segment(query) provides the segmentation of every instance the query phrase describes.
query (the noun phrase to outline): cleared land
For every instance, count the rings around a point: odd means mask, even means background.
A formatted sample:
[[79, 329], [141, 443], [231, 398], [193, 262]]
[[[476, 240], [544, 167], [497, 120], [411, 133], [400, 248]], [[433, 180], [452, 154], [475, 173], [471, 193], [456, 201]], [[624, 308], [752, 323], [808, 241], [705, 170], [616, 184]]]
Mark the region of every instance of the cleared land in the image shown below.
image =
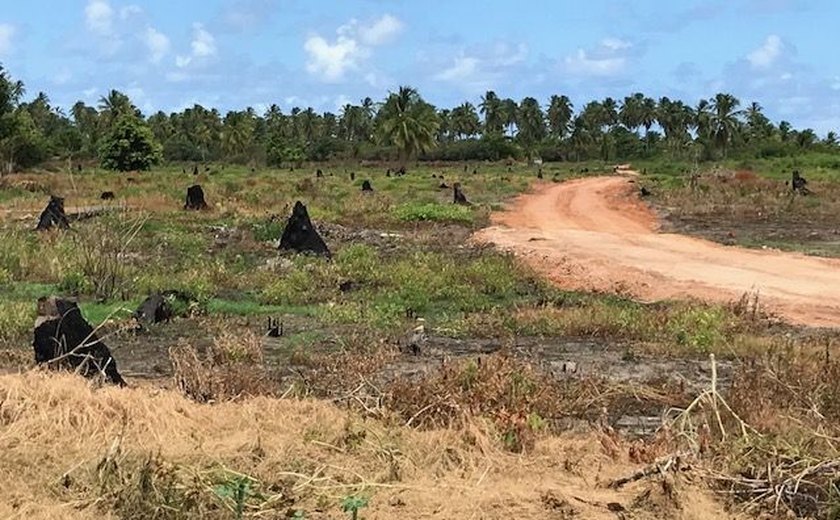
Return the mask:
[[758, 293], [767, 310], [791, 322], [812, 326], [836, 326], [840, 321], [840, 261], [770, 250], [748, 250], [672, 233], [660, 233], [656, 216], [638, 197], [638, 185], [634, 175], [630, 178], [617, 176], [580, 179], [558, 185], [541, 184], [532, 193], [519, 196], [507, 211], [493, 216], [494, 226], [479, 232], [476, 238], [522, 254], [536, 269], [567, 289], [612, 292], [646, 300], [670, 299], [691, 297], [720, 302], [736, 300], [746, 293]]

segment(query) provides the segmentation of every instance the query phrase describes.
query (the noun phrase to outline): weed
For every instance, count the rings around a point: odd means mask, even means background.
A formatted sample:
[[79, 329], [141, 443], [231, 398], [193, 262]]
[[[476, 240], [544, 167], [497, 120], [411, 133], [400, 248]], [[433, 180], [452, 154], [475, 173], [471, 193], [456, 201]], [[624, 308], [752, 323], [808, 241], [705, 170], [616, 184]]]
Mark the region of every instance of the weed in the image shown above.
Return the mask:
[[351, 520], [358, 520], [360, 510], [368, 506], [369, 502], [368, 498], [355, 495], [348, 495], [341, 502], [341, 506], [343, 511], [348, 514]]

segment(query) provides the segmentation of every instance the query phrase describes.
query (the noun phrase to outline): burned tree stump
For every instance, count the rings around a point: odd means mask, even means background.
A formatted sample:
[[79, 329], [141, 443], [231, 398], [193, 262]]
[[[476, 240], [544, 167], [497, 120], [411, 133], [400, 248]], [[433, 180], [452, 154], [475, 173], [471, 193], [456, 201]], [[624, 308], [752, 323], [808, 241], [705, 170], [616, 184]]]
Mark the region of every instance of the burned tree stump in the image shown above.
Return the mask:
[[99, 339], [91, 325], [84, 319], [78, 306], [74, 301], [53, 297], [43, 297], [38, 300], [38, 316], [35, 323], [33, 346], [36, 363], [54, 369], [71, 370], [90, 378], [102, 375], [111, 383], [125, 386], [125, 381], [118, 372], [116, 362], [107, 346]]
[[369, 180], [364, 180], [361, 187], [361, 191], [364, 192], [372, 192], [374, 191], [371, 184]]
[[323, 173], [321, 169], [317, 169], [316, 172], [316, 178], [323, 178]]
[[197, 176], [199, 173], [198, 166], [196, 163], [193, 168], [192, 174], [195, 176]]
[[350, 175], [350, 179], [351, 181], [355, 181], [355, 172], [351, 172]]
[[441, 183], [438, 187], [439, 189], [444, 190], [449, 189], [449, 186], [445, 183]]
[[460, 183], [456, 183], [453, 185], [454, 201], [455, 204], [466, 205], [470, 205], [470, 204], [466, 197], [461, 189]]
[[178, 290], [167, 290], [152, 294], [145, 299], [135, 311], [133, 315], [140, 328], [146, 326], [164, 322], [168, 322], [177, 315], [176, 309], [171, 305], [176, 301], [180, 302], [185, 308], [197, 302], [193, 296]]
[[189, 210], [205, 210], [209, 208], [205, 200], [203, 189], [199, 184], [188, 187], [184, 209]]
[[802, 176], [798, 170], [793, 170], [792, 175], [791, 186], [794, 193], [797, 193], [801, 195], [807, 195], [811, 192], [807, 187], [807, 180]]
[[538, 171], [537, 176], [538, 179], [543, 179], [543, 173], [541, 167]]
[[283, 323], [276, 318], [272, 319], [270, 316], [268, 319], [268, 324], [266, 336], [268, 337], [277, 338], [282, 337], [284, 333], [284, 327]]
[[106, 191], [101, 193], [100, 198], [102, 200], [111, 200], [115, 199], [115, 195], [113, 191]]
[[40, 215], [36, 230], [41, 231], [52, 229], [54, 227], [61, 229], [69, 229], [69, 222], [64, 207], [64, 198], [52, 195], [46, 207]]
[[297, 201], [283, 231], [278, 249], [295, 251], [299, 253], [310, 253], [330, 258], [331, 254], [327, 246], [312, 224], [305, 205]]

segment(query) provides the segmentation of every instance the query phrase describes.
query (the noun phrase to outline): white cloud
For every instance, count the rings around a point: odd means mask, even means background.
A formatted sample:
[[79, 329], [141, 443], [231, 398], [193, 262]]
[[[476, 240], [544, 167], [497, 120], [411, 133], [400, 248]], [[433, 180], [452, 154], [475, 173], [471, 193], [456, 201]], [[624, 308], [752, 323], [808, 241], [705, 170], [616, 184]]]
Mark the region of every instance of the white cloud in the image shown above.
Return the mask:
[[569, 71], [575, 74], [590, 76], [609, 76], [621, 71], [624, 67], [626, 62], [625, 58], [621, 57], [614, 57], [596, 58], [592, 56], [584, 49], [578, 49], [576, 53], [565, 57], [564, 63]]
[[434, 78], [441, 81], [457, 81], [468, 80], [474, 76], [479, 66], [479, 58], [461, 55], [456, 57], [453, 64], [449, 67], [436, 74]]
[[15, 27], [10, 24], [1, 23], [0, 26], [0, 56], [6, 55], [11, 52], [12, 46], [12, 40], [15, 35], [16, 31]]
[[620, 73], [626, 68], [629, 56], [634, 50], [634, 46], [629, 42], [615, 38], [605, 38], [593, 49], [578, 48], [575, 52], [566, 56], [563, 60], [562, 65], [565, 72], [573, 75], [587, 77], [607, 77], [614, 76]]
[[170, 51], [170, 39], [164, 34], [151, 27], [148, 27], [143, 37], [144, 42], [150, 53], [150, 60], [154, 63], [159, 63], [164, 56]]
[[104, 35], [110, 34], [113, 29], [113, 23], [114, 11], [110, 4], [107, 0], [89, 0], [85, 8], [85, 19], [88, 29], [94, 32]]
[[616, 38], [606, 38], [601, 41], [602, 46], [613, 51], [616, 51], [631, 48], [632, 44], [626, 41]]
[[98, 91], [99, 90], [95, 87], [91, 87], [82, 91], [83, 94], [85, 99], [92, 99], [94, 96]]
[[120, 11], [120, 17], [122, 20], [126, 20], [136, 15], [142, 14], [144, 12], [140, 6], [133, 4], [123, 7]]
[[[360, 70], [364, 61], [372, 54], [372, 48], [385, 44], [403, 29], [403, 23], [394, 16], [387, 14], [367, 25], [361, 24], [355, 19], [351, 19], [348, 23], [341, 26], [336, 30], [336, 38], [333, 42], [318, 34], [311, 34], [304, 42], [304, 50], [308, 57], [306, 68], [309, 73], [318, 77], [321, 81], [332, 83], [342, 81], [348, 71]], [[375, 78], [369, 72], [366, 77]]]
[[191, 44], [192, 52], [195, 57], [205, 57], [215, 55], [217, 51], [214, 36], [205, 29], [201, 23], [193, 24], [194, 33], [193, 40]]
[[747, 55], [747, 59], [754, 68], [767, 68], [777, 61], [784, 51], [784, 44], [778, 35], [769, 35], [762, 45]]
[[389, 14], [386, 14], [369, 26], [363, 26], [359, 28], [359, 33], [361, 40], [365, 45], [376, 46], [381, 45], [388, 42], [402, 30], [404, 25], [399, 19]]
[[357, 69], [359, 60], [367, 54], [354, 39], [341, 36], [332, 44], [320, 36], [312, 35], [304, 42], [304, 49], [310, 57], [306, 67], [308, 72], [321, 76], [324, 81], [333, 82], [341, 80], [347, 70]]
[[182, 68], [186, 67], [192, 63], [195, 58], [207, 58], [216, 55], [217, 49], [215, 38], [211, 33], [204, 28], [203, 24], [197, 22], [193, 24], [193, 37], [191, 43], [191, 54], [184, 56], [176, 56], [175, 62], [177, 67]]

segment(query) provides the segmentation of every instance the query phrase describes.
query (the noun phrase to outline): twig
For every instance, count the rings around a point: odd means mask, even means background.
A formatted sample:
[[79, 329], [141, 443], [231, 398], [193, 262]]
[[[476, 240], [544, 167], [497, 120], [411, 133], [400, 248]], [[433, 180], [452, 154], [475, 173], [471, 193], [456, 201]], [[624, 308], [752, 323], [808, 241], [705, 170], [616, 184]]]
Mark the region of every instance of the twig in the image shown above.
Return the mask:
[[629, 483], [657, 474], [664, 474], [676, 465], [675, 469], [679, 469], [679, 464], [680, 460], [690, 455], [690, 452], [680, 452], [675, 454], [660, 458], [653, 463], [627, 476], [611, 481], [607, 487], [614, 489], [620, 488]]

